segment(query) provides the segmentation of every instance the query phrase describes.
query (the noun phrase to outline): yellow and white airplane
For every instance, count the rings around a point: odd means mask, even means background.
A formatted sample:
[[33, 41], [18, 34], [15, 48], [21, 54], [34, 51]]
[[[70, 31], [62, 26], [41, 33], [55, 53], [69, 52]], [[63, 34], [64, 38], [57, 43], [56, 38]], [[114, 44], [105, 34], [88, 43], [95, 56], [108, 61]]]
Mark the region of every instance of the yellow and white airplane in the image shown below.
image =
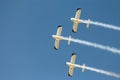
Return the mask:
[[[62, 29], [62, 25], [59, 25], [57, 31], [56, 35], [52, 35], [52, 36], [55, 40], [55, 42], [54, 49], [58, 50], [59, 48], [60, 40], [64, 40], [64, 39], [61, 35]], [[69, 46], [70, 44], [71, 36], [69, 36], [68, 43]]]
[[[68, 74], [71, 78], [73, 75], [74, 68], [79, 67], [76, 63], [75, 65], [76, 55], [77, 54], [73, 53], [71, 59], [71, 61], [70, 62], [66, 62], [66, 66], [67, 64], [69, 66], [69, 70]], [[84, 72], [85, 66], [85, 64], [83, 64], [82, 67], [82, 72]]]
[[[72, 30], [75, 34], [77, 31], [78, 25], [79, 23], [83, 23], [81, 19], [80, 21], [81, 9], [82, 8], [77, 8], [77, 9], [76, 13], [75, 18], [71, 18], [71, 21], [73, 21], [73, 28]], [[86, 24], [86, 27], [89, 28], [90, 20], [89, 18]]]

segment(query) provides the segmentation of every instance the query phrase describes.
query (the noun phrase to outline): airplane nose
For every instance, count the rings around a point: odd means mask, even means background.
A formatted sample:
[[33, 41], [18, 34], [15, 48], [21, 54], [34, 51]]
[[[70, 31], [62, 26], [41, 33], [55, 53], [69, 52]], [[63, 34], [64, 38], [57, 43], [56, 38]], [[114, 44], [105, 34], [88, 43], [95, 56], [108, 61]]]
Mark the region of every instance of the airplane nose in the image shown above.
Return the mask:
[[54, 35], [52, 35], [52, 38], [54, 38]]
[[70, 18], [72, 22], [73, 20], [74, 22], [74, 18]]

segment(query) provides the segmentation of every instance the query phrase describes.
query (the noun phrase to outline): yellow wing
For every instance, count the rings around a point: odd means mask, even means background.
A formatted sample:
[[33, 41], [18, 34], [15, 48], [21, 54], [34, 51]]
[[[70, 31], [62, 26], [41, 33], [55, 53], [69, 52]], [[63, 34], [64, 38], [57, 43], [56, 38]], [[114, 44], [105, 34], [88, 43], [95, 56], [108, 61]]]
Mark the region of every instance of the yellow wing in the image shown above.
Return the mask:
[[78, 19], [80, 19], [81, 12], [81, 8], [78, 8], [76, 12], [75, 18]]
[[70, 65], [68, 74], [71, 78], [72, 77], [74, 68], [75, 67], [71, 66]]
[[74, 22], [72, 31], [75, 33], [77, 32], [78, 25], [79, 24]]
[[54, 47], [57, 51], [59, 48], [59, 46], [60, 40], [55, 40], [55, 45]]
[[76, 59], [76, 55], [77, 54], [73, 53], [71, 59], [71, 64], [74, 64]]
[[[74, 66], [70, 65], [69, 66], [69, 70], [68, 74], [71, 78], [72, 77], [74, 68]], [[76, 58], [76, 54], [74, 53], [73, 52], [70, 63], [73, 64], [75, 63]]]
[[60, 36], [62, 31], [62, 27], [63, 26], [59, 25], [57, 30], [57, 34], [55, 35]]

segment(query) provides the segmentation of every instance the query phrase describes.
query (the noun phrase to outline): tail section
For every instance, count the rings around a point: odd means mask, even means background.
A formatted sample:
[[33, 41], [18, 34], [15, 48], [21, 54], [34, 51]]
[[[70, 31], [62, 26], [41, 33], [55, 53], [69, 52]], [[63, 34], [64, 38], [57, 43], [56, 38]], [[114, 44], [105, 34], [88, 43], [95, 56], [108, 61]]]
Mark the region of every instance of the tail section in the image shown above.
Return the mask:
[[89, 28], [90, 23], [90, 19], [88, 19], [88, 21], [86, 25], [87, 28]]
[[69, 36], [68, 45], [70, 45], [71, 40], [71, 36]]
[[85, 64], [83, 64], [82, 68], [82, 72], [84, 72], [85, 68]]

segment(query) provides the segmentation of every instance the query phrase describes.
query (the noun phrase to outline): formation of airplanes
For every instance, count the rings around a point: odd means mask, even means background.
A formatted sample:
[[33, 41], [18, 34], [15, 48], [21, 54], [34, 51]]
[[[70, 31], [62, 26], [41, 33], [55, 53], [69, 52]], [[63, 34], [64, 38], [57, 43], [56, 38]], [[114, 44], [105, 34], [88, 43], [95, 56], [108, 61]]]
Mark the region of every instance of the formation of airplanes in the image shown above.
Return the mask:
[[[60, 49], [59, 48], [59, 45], [61, 40], [64, 40], [62, 36], [61, 38], [62, 29], [62, 25], [59, 25], [57, 29], [56, 35], [51, 35], [53, 36], [51, 37], [55, 39], [54, 48], [56, 50]], [[80, 20], [81, 8], [77, 8], [77, 9], [76, 13], [75, 18], [71, 18], [71, 21], [73, 21], [73, 25], [72, 32], [76, 33], [78, 28], [78, 24], [80, 23], [84, 23]], [[76, 54], [74, 53], [73, 52], [70, 62], [66, 62], [66, 65], [70, 66], [69, 67], [68, 75], [71, 77], [73, 76], [74, 67], [75, 69], [77, 66], [75, 63], [76, 58]], [[90, 20], [89, 18], [86, 24], [86, 27], [89, 28]], [[82, 72], [84, 72], [85, 66], [85, 64], [83, 64], [82, 68]], [[68, 43], [69, 46], [70, 44], [71, 36], [69, 36]]]
[[[72, 30], [75, 34], [77, 32], [78, 26], [79, 23], [83, 23], [80, 18], [81, 12], [81, 8], [77, 8], [76, 15], [75, 13], [75, 18], [71, 18], [71, 21], [73, 21], [73, 26]], [[57, 31], [56, 35], [52, 35], [52, 36], [55, 40], [55, 42], [54, 49], [57, 50], [59, 49], [60, 40], [62, 40], [64, 39], [60, 37], [61, 35], [62, 29], [62, 25], [59, 25]], [[89, 18], [86, 24], [86, 27], [89, 28], [90, 20]], [[71, 36], [69, 36], [68, 45], [70, 45], [70, 42]]]
[[[71, 58], [70, 62], [66, 62], [66, 64], [69, 68], [68, 72], [68, 76], [72, 77], [74, 72], [74, 69], [77, 68], [81, 68], [83, 73], [85, 69], [88, 70], [94, 71], [97, 72], [108, 75], [118, 78], [120, 78], [120, 75], [115, 73], [110, 72], [99, 69], [89, 67], [84, 64], [82, 65], [75, 64], [76, 59], [76, 55], [74, 52], [71, 57]], [[73, 25], [72, 32], [76, 33], [78, 28], [78, 24], [81, 23], [85, 23], [86, 24], [86, 28], [89, 28], [90, 23], [93, 23], [89, 20], [91, 19], [85, 20], [80, 19], [81, 12], [81, 8], [77, 8], [77, 10], [74, 18], [71, 18], [71, 21], [73, 21]], [[59, 25], [57, 29], [56, 35], [52, 35], [52, 39], [53, 37], [55, 39], [54, 48], [56, 50], [60, 49], [59, 48], [59, 45], [61, 40], [67, 40], [68, 41], [68, 45], [70, 45], [70, 42], [74, 40], [75, 39], [72, 39], [70, 35], [68, 38], [61, 36], [62, 30], [62, 25]]]

